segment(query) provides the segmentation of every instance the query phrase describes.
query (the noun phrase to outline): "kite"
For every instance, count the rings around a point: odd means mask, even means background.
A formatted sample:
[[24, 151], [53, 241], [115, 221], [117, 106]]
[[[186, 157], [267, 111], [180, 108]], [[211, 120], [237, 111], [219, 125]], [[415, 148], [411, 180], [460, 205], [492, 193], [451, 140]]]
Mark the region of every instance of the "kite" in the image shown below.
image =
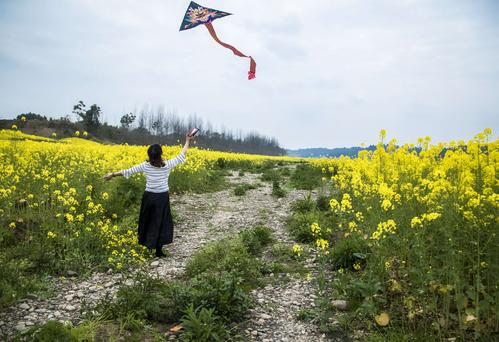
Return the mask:
[[247, 56], [231, 45], [223, 42], [218, 38], [216, 33], [212, 24], [213, 20], [227, 16], [232, 14], [226, 12], [204, 7], [192, 1], [191, 2], [188, 7], [184, 17], [179, 31], [191, 29], [199, 25], [205, 25], [213, 39], [222, 46], [231, 50], [236, 55], [240, 57], [249, 58], [250, 60], [250, 69], [248, 73], [248, 80], [254, 79], [256, 72], [256, 62], [251, 56]]

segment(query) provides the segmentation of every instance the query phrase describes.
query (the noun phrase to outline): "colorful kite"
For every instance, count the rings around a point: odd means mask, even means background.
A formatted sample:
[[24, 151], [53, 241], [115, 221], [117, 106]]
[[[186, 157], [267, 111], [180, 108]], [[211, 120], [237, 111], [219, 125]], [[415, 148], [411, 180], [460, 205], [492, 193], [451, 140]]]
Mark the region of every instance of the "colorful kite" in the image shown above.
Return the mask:
[[231, 13], [224, 12], [209, 8], [203, 7], [196, 3], [191, 1], [188, 7], [180, 28], [181, 31], [190, 29], [202, 24], [206, 26], [210, 34], [216, 42], [232, 51], [236, 55], [240, 57], [250, 58], [250, 69], [248, 73], [248, 80], [255, 78], [256, 68], [256, 63], [253, 58], [242, 53], [233, 46], [219, 40], [211, 22], [216, 19], [231, 15]]

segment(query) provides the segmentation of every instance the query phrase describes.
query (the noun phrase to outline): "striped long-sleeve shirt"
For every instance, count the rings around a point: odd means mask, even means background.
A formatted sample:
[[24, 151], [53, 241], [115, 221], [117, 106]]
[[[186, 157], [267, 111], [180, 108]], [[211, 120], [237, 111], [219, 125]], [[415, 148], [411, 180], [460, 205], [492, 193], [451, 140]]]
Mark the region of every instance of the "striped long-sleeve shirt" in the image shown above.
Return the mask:
[[132, 175], [139, 172], [144, 172], [146, 179], [146, 191], [157, 193], [169, 191], [168, 180], [171, 169], [177, 165], [185, 161], [185, 153], [180, 153], [179, 155], [172, 159], [165, 161], [165, 166], [161, 167], [156, 167], [150, 164], [148, 160], [140, 164], [134, 166], [128, 169], [121, 171], [124, 177], [128, 178]]

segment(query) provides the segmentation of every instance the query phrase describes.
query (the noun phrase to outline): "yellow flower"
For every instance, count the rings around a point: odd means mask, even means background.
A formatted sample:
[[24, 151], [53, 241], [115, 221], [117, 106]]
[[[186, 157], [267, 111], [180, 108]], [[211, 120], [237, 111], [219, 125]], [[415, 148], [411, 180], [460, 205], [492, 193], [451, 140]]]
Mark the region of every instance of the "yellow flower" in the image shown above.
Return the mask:
[[483, 261], [480, 263], [480, 266], [483, 268], [487, 268], [488, 265], [487, 262]]
[[80, 132], [79, 131], [75, 131], [74, 135], [75, 133], [75, 136], [80, 136]]
[[299, 244], [294, 244], [293, 249], [293, 251], [296, 255], [301, 256], [302, 248]]
[[26, 122], [27, 118], [24, 116], [22, 116], [21, 119], [21, 121]]
[[319, 235], [321, 230], [319, 224], [317, 223], [312, 223], [310, 227], [311, 227], [311, 230], [314, 236], [318, 236]]
[[359, 271], [361, 269], [361, 265], [358, 263], [354, 263], [353, 266], [354, 270]]
[[103, 192], [102, 194], [102, 198], [103, 200], [107, 200], [109, 197], [109, 196], [107, 192]]
[[390, 269], [391, 267], [391, 263], [389, 261], [385, 261], [385, 265], [384, 263], [385, 267], [385, 269]]
[[12, 130], [17, 130], [18, 129], [17, 125], [13, 124], [11, 127]]
[[88, 136], [88, 132], [86, 131], [84, 131], [83, 134], [84, 137]]
[[51, 239], [55, 238], [57, 236], [56, 233], [51, 232], [53, 231], [48, 231], [47, 233], [47, 237]]
[[328, 241], [320, 238], [316, 240], [316, 246], [324, 251], [326, 251], [328, 249], [329, 245]]
[[16, 223], [15, 222], [11, 222], [9, 225], [9, 228], [13, 229], [16, 228]]

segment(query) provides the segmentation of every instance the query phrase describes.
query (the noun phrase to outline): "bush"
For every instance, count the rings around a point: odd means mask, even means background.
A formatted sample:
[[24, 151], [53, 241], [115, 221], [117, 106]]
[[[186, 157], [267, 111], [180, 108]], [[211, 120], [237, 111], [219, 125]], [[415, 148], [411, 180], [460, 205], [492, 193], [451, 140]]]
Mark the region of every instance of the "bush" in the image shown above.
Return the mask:
[[177, 321], [182, 317], [182, 313], [185, 308], [190, 303], [191, 297], [190, 287], [178, 281], [167, 282], [145, 275], [138, 275], [135, 280], [135, 284], [130, 286], [122, 285], [117, 292], [115, 301], [111, 301], [107, 298], [101, 301], [96, 308], [105, 318], [127, 320], [131, 317], [138, 320], [143, 319], [159, 322], [173, 323]]
[[276, 180], [273, 181], [272, 191], [272, 195], [275, 197], [280, 198], [284, 197], [286, 193], [285, 193], [284, 189], [281, 188], [279, 182]]
[[186, 275], [189, 277], [195, 277], [204, 273], [214, 273], [225, 272], [233, 274], [242, 279], [243, 282], [248, 282], [253, 283], [259, 276], [258, 260], [250, 255], [241, 238], [226, 239], [216, 242], [207, 246], [195, 254], [186, 265]]
[[55, 341], [62, 342], [72, 342], [77, 340], [71, 333], [71, 329], [60, 322], [56, 321], [49, 321], [44, 324], [40, 326], [36, 326], [23, 333], [17, 335], [14, 339], [14, 341], [23, 341], [46, 342], [51, 342]]
[[234, 190], [234, 194], [237, 196], [241, 196], [245, 195], [247, 190], [253, 189], [257, 188], [253, 185], [249, 184], [239, 184], [241, 185], [237, 185]]
[[214, 313], [214, 309], [209, 309], [201, 307], [194, 309], [192, 305], [185, 310], [185, 314], [182, 319], [182, 324], [184, 329], [180, 340], [187, 341], [198, 342], [217, 341], [221, 341], [225, 339], [228, 334], [225, 327], [218, 316]]
[[278, 171], [276, 170], [271, 169], [267, 169], [262, 173], [261, 180], [264, 181], [279, 181], [280, 179], [280, 175]]
[[249, 286], [244, 286], [245, 280], [233, 273], [219, 271], [217, 272], [207, 272], [197, 276], [190, 281], [192, 292], [192, 304], [197, 307], [202, 306], [208, 308], [213, 308], [217, 314], [223, 318], [226, 322], [241, 320], [251, 304], [251, 298], [248, 292]]
[[298, 189], [311, 190], [319, 186], [321, 182], [322, 175], [321, 170], [314, 167], [308, 164], [302, 164], [297, 166], [290, 179], [292, 186]]
[[291, 204], [291, 210], [296, 213], [305, 213], [311, 211], [313, 211], [316, 207], [315, 203], [312, 200], [310, 194], [306, 197], [307, 198], [297, 200]]
[[350, 238], [339, 239], [334, 245], [329, 255], [330, 261], [335, 269], [343, 268], [346, 269], [353, 269], [353, 264], [358, 263], [361, 265], [365, 264], [367, 258], [369, 254], [369, 248], [366, 241], [360, 237], [348, 237]]
[[287, 224], [286, 226], [296, 241], [301, 242], [307, 243], [315, 241], [315, 239], [312, 233], [310, 228], [311, 222], [318, 222], [319, 218], [318, 212], [314, 211], [302, 213], [299, 212], [294, 214], [287, 220]]
[[239, 234], [241, 238], [242, 242], [246, 248], [252, 255], [256, 255], [260, 253], [264, 247], [273, 241], [272, 232], [270, 228], [263, 226], [258, 226], [252, 229], [243, 230]]

